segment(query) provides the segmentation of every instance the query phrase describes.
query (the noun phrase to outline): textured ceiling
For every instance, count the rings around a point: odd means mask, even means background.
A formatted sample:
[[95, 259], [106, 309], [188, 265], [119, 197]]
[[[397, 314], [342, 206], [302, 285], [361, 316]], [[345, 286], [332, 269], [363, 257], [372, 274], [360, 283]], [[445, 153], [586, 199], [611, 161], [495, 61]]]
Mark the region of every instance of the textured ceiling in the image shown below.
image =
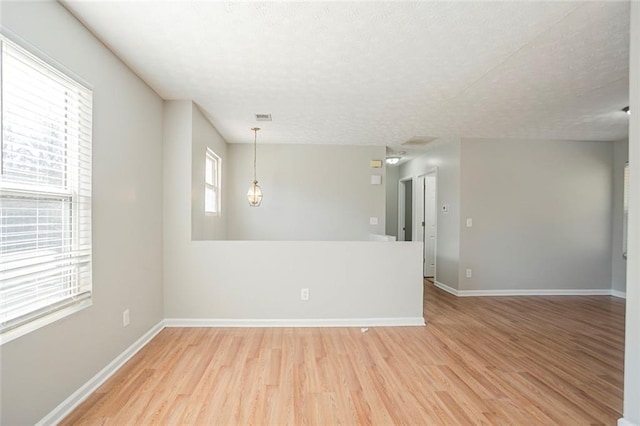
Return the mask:
[[261, 124], [260, 142], [287, 143], [362, 144], [398, 146], [411, 139], [454, 137], [495, 137], [594, 140], [614, 140], [628, 136], [628, 118], [620, 109], [628, 104], [629, 2], [297, 2], [109, 1], [94, 2], [66, 0], [62, 3], [165, 99], [193, 99], [228, 142], [251, 142], [256, 113], [271, 113], [274, 121]]

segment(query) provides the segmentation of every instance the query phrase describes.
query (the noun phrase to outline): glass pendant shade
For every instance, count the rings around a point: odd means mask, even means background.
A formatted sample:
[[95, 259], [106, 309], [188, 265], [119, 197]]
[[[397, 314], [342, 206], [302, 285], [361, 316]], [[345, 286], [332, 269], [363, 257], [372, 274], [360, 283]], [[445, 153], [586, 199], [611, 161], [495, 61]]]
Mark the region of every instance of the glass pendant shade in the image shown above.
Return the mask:
[[251, 207], [256, 207], [260, 206], [263, 196], [261, 189], [257, 181], [254, 180], [249, 189], [247, 193], [247, 198], [249, 203]]
[[254, 133], [254, 148], [253, 169], [254, 179], [247, 193], [247, 198], [249, 203], [251, 207], [256, 207], [260, 206], [263, 196], [262, 191], [258, 183], [256, 176], [257, 152], [257, 132], [261, 128], [255, 127], [251, 129]]

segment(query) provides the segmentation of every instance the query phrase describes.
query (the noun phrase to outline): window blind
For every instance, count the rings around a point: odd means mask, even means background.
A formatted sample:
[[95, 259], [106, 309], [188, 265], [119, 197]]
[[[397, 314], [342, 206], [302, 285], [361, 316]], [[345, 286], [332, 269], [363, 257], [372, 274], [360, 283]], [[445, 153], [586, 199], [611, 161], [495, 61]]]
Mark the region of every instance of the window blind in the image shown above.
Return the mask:
[[2, 139], [0, 157], [0, 332], [5, 333], [41, 317], [87, 301], [91, 295], [92, 284], [91, 263], [91, 170], [92, 92], [80, 84], [2, 36], [2, 53], [0, 58]]

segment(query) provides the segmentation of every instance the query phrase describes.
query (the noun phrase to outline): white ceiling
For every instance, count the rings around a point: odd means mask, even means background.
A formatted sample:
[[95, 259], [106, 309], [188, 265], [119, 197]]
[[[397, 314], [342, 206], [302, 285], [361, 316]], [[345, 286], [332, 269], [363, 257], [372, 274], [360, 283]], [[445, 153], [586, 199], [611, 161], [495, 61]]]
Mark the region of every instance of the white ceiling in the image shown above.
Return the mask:
[[593, 140], [617, 140], [628, 136], [628, 118], [620, 109], [628, 104], [629, 2], [323, 2], [83, 1], [63, 0], [64, 5], [165, 99], [194, 99], [229, 143], [252, 142], [255, 113], [271, 113], [274, 121], [261, 124], [260, 142], [371, 145], [396, 146], [418, 137], [494, 137]]

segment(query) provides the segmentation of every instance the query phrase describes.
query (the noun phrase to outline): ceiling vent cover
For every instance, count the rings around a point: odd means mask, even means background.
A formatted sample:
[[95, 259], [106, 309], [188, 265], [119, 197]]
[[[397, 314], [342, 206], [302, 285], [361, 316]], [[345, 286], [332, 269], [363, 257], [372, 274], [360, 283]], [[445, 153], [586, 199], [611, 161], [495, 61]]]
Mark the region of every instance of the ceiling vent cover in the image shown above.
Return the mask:
[[263, 114], [265, 113], [260, 114], [256, 113], [255, 115], [256, 121], [272, 121], [272, 119], [271, 114]]
[[423, 146], [437, 139], [437, 137], [423, 136], [416, 136], [405, 142], [400, 145], [405, 146]]

